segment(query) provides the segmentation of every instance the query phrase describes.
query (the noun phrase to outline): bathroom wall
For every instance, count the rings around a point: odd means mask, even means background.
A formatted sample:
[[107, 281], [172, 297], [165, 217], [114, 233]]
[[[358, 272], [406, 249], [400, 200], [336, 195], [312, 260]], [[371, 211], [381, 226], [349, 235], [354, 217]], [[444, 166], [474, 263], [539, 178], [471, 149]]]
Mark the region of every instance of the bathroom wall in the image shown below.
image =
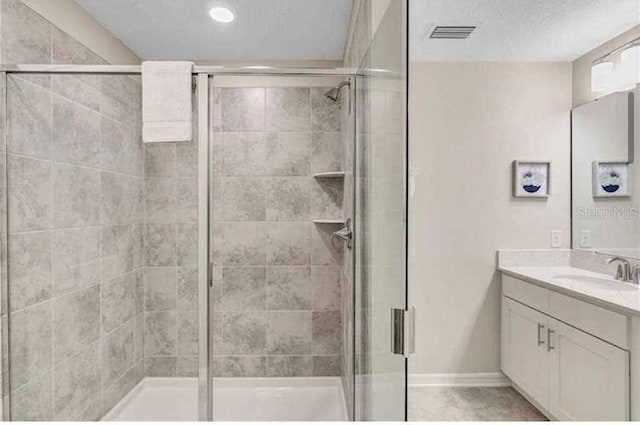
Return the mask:
[[272, 78], [220, 78], [214, 79], [212, 130], [212, 261], [214, 265], [213, 366], [215, 376], [338, 376], [341, 372], [341, 316], [340, 277], [342, 250], [331, 243], [331, 233], [342, 226], [333, 224], [313, 224], [312, 219], [342, 219], [342, 179], [314, 179], [313, 173], [342, 170], [341, 112], [339, 104], [330, 103], [322, 94], [336, 79]]
[[[10, 307], [12, 314], [11, 352], [12, 418], [17, 419], [97, 419], [126, 393], [143, 376], [142, 305], [142, 149], [138, 142], [140, 111], [140, 82], [124, 76], [9, 76], [8, 92], [9, 226]], [[66, 34], [18, 0], [1, 0], [1, 38], [0, 55], [3, 63], [64, 63], [103, 64], [105, 60]]]
[[198, 376], [198, 279], [197, 154], [197, 126], [194, 119], [194, 134], [192, 142], [146, 144], [144, 148], [145, 158], [145, 236], [146, 264], [144, 272], [145, 350], [147, 376]]
[[592, 62], [598, 58], [640, 37], [640, 24], [630, 30], [607, 42], [577, 59], [572, 64], [573, 72], [573, 106], [578, 106], [593, 100], [602, 95], [591, 92], [591, 70]]
[[143, 257], [142, 172], [142, 149], [140, 143], [140, 84], [131, 78], [120, 76], [41, 76], [26, 78], [10, 75], [8, 79], [8, 165], [9, 233], [8, 242], [10, 333], [10, 375], [12, 394], [12, 418], [18, 420], [97, 420], [143, 377], [142, 261]]
[[[550, 248], [550, 230], [562, 230], [562, 246], [568, 249], [570, 234], [570, 112], [572, 101], [572, 72], [570, 63], [411, 63], [410, 74], [410, 93], [410, 170], [415, 176], [415, 191], [409, 200], [409, 300], [416, 306], [417, 352], [409, 361], [411, 374], [499, 372], [500, 281], [496, 270], [496, 250], [503, 248]], [[547, 199], [514, 199], [511, 195], [511, 161], [523, 159], [551, 160], [551, 196]]]

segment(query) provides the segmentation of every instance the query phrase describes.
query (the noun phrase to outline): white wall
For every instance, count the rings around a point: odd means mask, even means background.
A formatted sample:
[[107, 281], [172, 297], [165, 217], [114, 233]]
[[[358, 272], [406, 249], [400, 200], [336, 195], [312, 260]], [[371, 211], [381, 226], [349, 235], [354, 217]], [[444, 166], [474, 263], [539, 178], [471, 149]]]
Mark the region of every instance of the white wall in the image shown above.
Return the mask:
[[[570, 227], [570, 113], [572, 98], [572, 71], [570, 63], [415, 63], [410, 65], [410, 168], [415, 174], [415, 191], [409, 203], [409, 299], [417, 309], [417, 340], [416, 355], [410, 359], [410, 373], [467, 373], [499, 371], [500, 279], [495, 271], [497, 250], [503, 248], [549, 248], [551, 230], [562, 230], [564, 248], [569, 247]], [[511, 195], [511, 162], [517, 159], [551, 160], [551, 196], [548, 200], [534, 199], [514, 199]]]

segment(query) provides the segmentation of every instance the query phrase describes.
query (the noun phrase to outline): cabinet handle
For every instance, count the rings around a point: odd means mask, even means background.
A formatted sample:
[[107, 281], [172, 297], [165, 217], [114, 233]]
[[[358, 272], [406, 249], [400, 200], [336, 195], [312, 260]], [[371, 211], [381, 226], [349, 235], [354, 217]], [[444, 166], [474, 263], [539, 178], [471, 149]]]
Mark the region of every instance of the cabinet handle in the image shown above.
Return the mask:
[[542, 339], [542, 331], [544, 330], [545, 326], [539, 323], [538, 322], [537, 335], [537, 342], [538, 346], [542, 345], [546, 342], [543, 340]]
[[548, 352], [556, 348], [553, 346], [552, 345], [552, 334], [556, 332], [550, 329], [547, 329], [547, 338], [548, 342], [547, 346], [548, 348]]

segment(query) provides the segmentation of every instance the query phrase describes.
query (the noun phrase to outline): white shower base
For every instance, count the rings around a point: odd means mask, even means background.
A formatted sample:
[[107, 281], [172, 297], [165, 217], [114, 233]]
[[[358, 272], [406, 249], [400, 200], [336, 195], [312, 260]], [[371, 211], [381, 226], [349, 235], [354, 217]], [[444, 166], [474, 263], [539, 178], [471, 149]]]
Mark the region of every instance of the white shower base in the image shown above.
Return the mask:
[[[215, 378], [213, 382], [214, 404], [214, 420], [219, 421], [347, 421], [347, 415], [341, 381], [339, 377], [308, 377], [304, 378]], [[198, 409], [197, 400], [197, 378], [156, 378], [146, 377], [109, 412], [104, 416], [103, 421], [196, 421]]]

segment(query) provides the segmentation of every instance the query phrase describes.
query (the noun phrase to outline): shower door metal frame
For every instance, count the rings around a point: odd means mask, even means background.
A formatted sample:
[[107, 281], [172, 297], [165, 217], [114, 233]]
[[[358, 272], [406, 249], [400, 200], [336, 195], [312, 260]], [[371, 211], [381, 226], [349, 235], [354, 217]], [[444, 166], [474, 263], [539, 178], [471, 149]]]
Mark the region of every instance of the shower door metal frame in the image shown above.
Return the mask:
[[209, 289], [211, 284], [209, 226], [210, 222], [209, 161], [209, 73], [198, 73], [197, 77], [198, 149], [198, 307], [198, 330], [199, 334], [198, 343], [198, 417], [199, 421], [212, 421], [213, 417], [212, 400], [212, 376], [210, 364], [211, 342], [209, 315], [211, 294]]
[[[345, 76], [354, 80], [358, 70], [350, 68], [282, 68], [267, 66], [194, 66], [193, 75], [197, 78], [198, 132], [198, 267], [199, 340], [198, 385], [198, 421], [213, 421], [213, 413], [211, 350], [211, 327], [209, 322], [211, 273], [210, 266], [210, 172], [209, 156], [210, 130], [209, 78], [218, 75], [255, 76]], [[8, 264], [7, 246], [8, 240], [8, 166], [4, 163], [4, 199], [0, 199], [5, 214], [1, 224], [2, 236], [0, 242], [4, 250], [0, 273], [1, 284], [0, 291], [3, 318], [1, 326], [2, 330], [2, 410], [2, 420], [11, 421], [10, 354], [10, 330]], [[0, 135], [6, 147], [8, 106], [7, 99], [7, 74], [83, 74], [106, 75], [141, 75], [141, 65], [62, 65], [40, 64], [0, 64], [0, 90], [4, 91], [5, 99], [3, 117], [6, 129]], [[8, 153], [5, 147], [4, 159]], [[356, 107], [352, 97], [352, 107]]]

